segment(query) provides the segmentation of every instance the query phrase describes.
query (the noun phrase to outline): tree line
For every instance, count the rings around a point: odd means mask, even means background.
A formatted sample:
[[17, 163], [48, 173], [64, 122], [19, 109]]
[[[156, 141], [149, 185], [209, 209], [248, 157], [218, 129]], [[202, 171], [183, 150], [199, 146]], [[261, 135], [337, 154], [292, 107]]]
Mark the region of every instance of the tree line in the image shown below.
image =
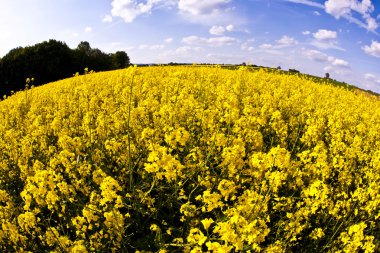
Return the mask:
[[27, 78], [33, 78], [33, 85], [35, 86], [62, 79], [73, 76], [76, 72], [83, 72], [85, 68], [96, 71], [103, 71], [124, 68], [130, 65], [130, 59], [126, 52], [120, 51], [110, 54], [105, 53], [96, 48], [92, 48], [88, 42], [80, 42], [78, 46], [74, 49], [70, 49], [65, 42], [50, 40], [31, 46], [15, 48], [8, 52], [4, 57], [0, 58], [0, 96], [9, 95], [14, 92], [24, 89]]

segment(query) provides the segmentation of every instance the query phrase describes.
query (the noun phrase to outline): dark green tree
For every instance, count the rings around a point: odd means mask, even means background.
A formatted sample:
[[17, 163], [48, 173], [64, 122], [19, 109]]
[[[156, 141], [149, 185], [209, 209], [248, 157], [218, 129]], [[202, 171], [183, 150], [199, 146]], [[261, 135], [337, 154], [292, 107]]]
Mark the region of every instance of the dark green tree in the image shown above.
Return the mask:
[[23, 89], [25, 86], [25, 82], [26, 78], [33, 77], [36, 85], [64, 78], [70, 75], [73, 71], [72, 65], [70, 64], [72, 61], [70, 48], [64, 43], [56, 40], [51, 40], [27, 47], [20, 47], [13, 49], [0, 60], [0, 91], [1, 95], [8, 94], [11, 90], [16, 91]]
[[18, 47], [8, 52], [5, 56], [0, 59], [0, 96], [9, 95], [11, 91], [18, 91], [25, 88], [25, 79], [34, 77], [34, 85], [39, 85], [53, 81], [66, 78], [71, 76], [77, 72], [83, 73], [85, 68], [96, 71], [103, 71], [126, 67], [131, 63], [126, 52], [119, 51], [113, 54], [107, 54], [96, 48], [91, 48], [90, 43], [86, 41], [81, 41], [75, 50], [70, 49], [64, 42], [53, 40], [49, 40], [32, 46], [22, 47]]
[[83, 41], [78, 44], [77, 49], [78, 51], [82, 52], [88, 56], [90, 56], [91, 52], [91, 50], [92, 50], [90, 45], [89, 42], [85, 41]]
[[112, 55], [112, 59], [113, 67], [117, 69], [122, 68], [128, 67], [130, 64], [130, 59], [126, 52], [122, 51], [118, 51]]

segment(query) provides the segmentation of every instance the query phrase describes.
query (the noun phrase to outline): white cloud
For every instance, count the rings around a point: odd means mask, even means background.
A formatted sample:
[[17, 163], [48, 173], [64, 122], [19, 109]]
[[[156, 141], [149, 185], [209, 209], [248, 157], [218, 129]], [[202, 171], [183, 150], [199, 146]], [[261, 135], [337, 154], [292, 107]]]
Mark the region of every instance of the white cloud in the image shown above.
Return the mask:
[[213, 35], [222, 35], [226, 32], [230, 32], [234, 31], [235, 28], [234, 25], [230, 24], [226, 26], [217, 26], [215, 25], [210, 28], [209, 33]]
[[113, 47], [118, 47], [122, 45], [124, 43], [120, 42], [112, 42], [111, 45]]
[[188, 46], [185, 46], [177, 48], [175, 52], [179, 54], [187, 53], [192, 51], [193, 49], [193, 48]]
[[320, 49], [326, 50], [327, 49], [334, 49], [338, 50], [345, 51], [345, 49], [341, 48], [336, 40], [338, 36], [336, 31], [333, 31], [324, 29], [320, 29], [316, 32], [312, 34], [315, 40], [310, 43], [312, 45]]
[[[325, 2], [325, 11], [329, 14], [333, 16], [337, 19], [341, 17], [345, 18], [350, 21], [370, 31], [375, 31], [379, 25], [374, 18], [371, 17], [371, 14], [374, 10], [374, 6], [370, 0], [365, 0], [361, 1], [355, 0], [329, 0]], [[360, 20], [353, 17], [352, 12], [356, 12], [360, 14], [363, 18], [364, 22]]]
[[163, 41], [168, 44], [169, 44], [173, 42], [173, 38], [169, 37], [171, 38], [167, 38]]
[[[327, 13], [333, 16], [337, 19], [341, 18], [341, 17], [369, 31], [376, 33], [376, 30], [379, 26], [375, 18], [371, 17], [371, 15], [374, 10], [374, 6], [370, 0], [329, 0], [325, 1], [323, 5], [315, 1], [305, 0], [285, 0], [288, 2], [302, 4], [322, 9]], [[353, 12], [360, 14], [362, 19], [361, 20], [353, 16]]]
[[325, 73], [326, 72], [329, 72], [334, 69], [333, 68], [332, 66], [327, 66], [325, 67], [324, 68]]
[[203, 50], [201, 49], [203, 48], [199, 47], [181, 46], [174, 50], [168, 50], [163, 52], [159, 54], [159, 56], [165, 59], [164, 62], [173, 61], [178, 61], [178, 60], [187, 62], [195, 60], [196, 61], [200, 59], [198, 59], [193, 58], [200, 55], [199, 52]]
[[182, 46], [184, 47], [180, 47], [175, 50], [176, 53], [179, 54], [187, 53], [192, 52], [197, 52], [201, 51], [201, 48], [200, 47], [196, 47]]
[[[138, 17], [142, 15], [149, 15], [156, 9], [165, 7], [177, 10], [183, 17], [187, 21], [198, 23], [207, 24], [218, 22], [222, 22], [227, 23], [237, 19], [230, 12], [235, 8], [227, 6], [233, 0], [166, 0], [112, 0], [111, 7], [112, 5], [111, 16], [107, 15], [103, 18], [103, 22], [111, 22], [112, 17], [120, 17], [127, 23], [131, 23]], [[224, 28], [228, 31], [234, 30], [233, 25], [228, 25]]]
[[124, 51], [131, 51], [135, 49], [135, 47], [133, 46], [126, 46], [123, 42], [117, 41], [116, 41], [108, 44], [106, 52]]
[[224, 27], [222, 26], [212, 26], [209, 31], [210, 34], [215, 35], [223, 35], [225, 32], [226, 31]]
[[217, 24], [222, 24], [227, 25], [236, 22], [242, 22], [243, 18], [235, 14], [236, 7], [229, 5], [234, 0], [172, 0], [177, 2], [176, 6], [180, 15], [185, 22], [188, 22], [211, 26]]
[[149, 49], [152, 50], [161, 50], [165, 48], [165, 45], [159, 44], [155, 44], [157, 45], [153, 45], [149, 46]]
[[365, 75], [365, 79], [368, 80], [372, 80], [376, 78], [376, 76], [374, 74], [368, 73], [366, 74]]
[[250, 45], [252, 43], [256, 41], [254, 40], [256, 39], [252, 38], [250, 39], [249, 39], [242, 43], [240, 47], [241, 49], [242, 50], [253, 51], [254, 48]]
[[[329, 14], [333, 16], [337, 19], [342, 17], [370, 31], [375, 31], [379, 26], [375, 19], [371, 17], [371, 14], [375, 9], [371, 1], [372, 0], [365, 0], [361, 1], [355, 0], [338, 0], [340, 1], [333, 0], [329, 0], [325, 2], [325, 11]], [[353, 17], [352, 12], [356, 12], [360, 14], [364, 21], [358, 19]]]
[[312, 12], [315, 14], [313, 15], [320, 16], [321, 15], [320, 12], [316, 11]]
[[93, 28], [89, 26], [85, 28], [85, 32], [88, 33], [92, 32]]
[[307, 5], [312, 7], [323, 8], [325, 7], [321, 4], [313, 1], [305, 0], [287, 0], [287, 2], [297, 3]]
[[367, 45], [363, 47], [362, 48], [366, 54], [379, 58], [380, 58], [380, 42], [376, 41], [372, 41], [370, 46]]
[[301, 33], [304, 35], [308, 35], [312, 33], [309, 31], [305, 31]]
[[201, 41], [205, 41], [203, 40], [207, 41], [207, 39], [201, 38], [197, 36], [193, 35], [193, 36], [184, 37], [182, 40], [183, 43], [191, 45], [194, 44], [199, 44], [200, 42]]
[[222, 46], [231, 45], [237, 42], [237, 41], [235, 38], [226, 36], [221, 37], [201, 38], [203, 37], [193, 36], [187, 36], [189, 37], [184, 37], [182, 40], [183, 43], [190, 45], [205, 45], [214, 47], [218, 47]]
[[338, 45], [338, 42], [334, 41], [321, 41], [315, 40], [311, 42], [310, 45], [314, 46], [319, 49], [324, 50], [333, 49], [342, 51], [346, 51], [346, 50]]
[[377, 23], [377, 22], [374, 18], [370, 17], [369, 17], [366, 19], [367, 23], [367, 29], [370, 31], [374, 31], [379, 27], [379, 23]]
[[349, 1], [343, 0], [336, 1], [332, 0], [333, 1], [329, 0], [325, 2], [325, 9], [328, 14], [330, 14], [336, 18], [339, 18], [350, 13], [351, 11], [351, 7], [352, 1], [350, 0]]
[[337, 37], [337, 33], [334, 31], [327, 30], [323, 29], [319, 29], [316, 33], [313, 33], [313, 37], [318, 40], [327, 40], [336, 39]]
[[107, 23], [111, 23], [113, 19], [111, 15], [105, 15], [102, 20], [102, 22]]
[[234, 31], [235, 29], [234, 25], [231, 24], [226, 26], [226, 30], [230, 32]]
[[273, 48], [273, 45], [271, 44], [263, 44], [258, 47], [261, 49], [269, 49]]
[[236, 38], [230, 37], [225, 36], [225, 37], [210, 38], [206, 41], [210, 44], [216, 46], [230, 45], [236, 42], [238, 40], [234, 39]]
[[326, 12], [332, 15], [336, 18], [339, 18], [345, 15], [350, 14], [351, 14], [351, 11], [355, 11], [363, 15], [367, 15], [372, 12], [374, 11], [374, 7], [370, 0], [365, 0], [361, 1], [355, 0], [329, 0], [325, 2], [325, 8]]
[[329, 57], [329, 59], [328, 59], [332, 65], [337, 66], [344, 67], [348, 67], [349, 65], [350, 64], [346, 61], [341, 59], [338, 59], [333, 57]]
[[247, 57], [246, 56], [233, 54], [223, 53], [210, 53], [206, 55], [206, 59], [208, 62], [215, 63], [222, 63], [235, 64], [245, 62], [247, 62], [243, 60]]
[[309, 50], [303, 49], [302, 54], [303, 55], [307, 58], [314, 61], [319, 62], [324, 62], [329, 63], [334, 66], [336, 67], [347, 68], [349, 67], [349, 63], [346, 61], [342, 59], [336, 58], [332, 56], [329, 56], [317, 50]]
[[298, 43], [298, 41], [291, 37], [284, 35], [286, 36], [284, 36], [280, 39], [276, 41], [279, 45], [286, 46], [290, 46], [299, 44]]
[[138, 49], [143, 50], [147, 49], [152, 50], [161, 50], [165, 48], [165, 45], [159, 44], [153, 45], [149, 45], [143, 44], [139, 46]]
[[377, 83], [375, 84], [380, 84], [380, 78], [379, 78], [375, 75], [370, 73], [366, 73], [368, 74], [365, 74], [364, 78], [369, 81], [372, 82]]
[[335, 73], [335, 74], [343, 76], [346, 76], [351, 74], [351, 70], [350, 72], [349, 68], [345, 67], [342, 68], [341, 66], [333, 66], [329, 65], [330, 66], [326, 66], [324, 69], [325, 72]]
[[277, 40], [276, 43], [277, 44], [273, 44], [265, 43], [260, 45], [259, 48], [265, 50], [266, 52], [270, 52], [268, 50], [272, 49], [276, 49], [272, 51], [273, 52], [276, 54], [277, 54], [281, 51], [277, 50], [277, 49], [281, 49], [293, 46], [298, 44], [298, 41], [293, 38], [286, 35]]
[[178, 5], [179, 10], [182, 12], [197, 16], [198, 15], [209, 14], [219, 10], [221, 8], [231, 1], [232, 0], [209, 0], [205, 1], [193, 0], [179, 0]]
[[139, 46], [140, 51], [141, 50], [149, 48], [149, 46], [144, 44], [143, 44]]
[[145, 14], [150, 14], [153, 8], [156, 6], [165, 4], [165, 0], [147, 0], [145, 3], [139, 0], [113, 0], [111, 4], [112, 8], [111, 12], [114, 17], [121, 17], [126, 23], [130, 23], [134, 21], [138, 16]]
[[325, 54], [317, 50], [303, 50], [302, 54], [308, 58], [314, 61], [320, 62], [324, 62], [328, 61], [328, 56]]

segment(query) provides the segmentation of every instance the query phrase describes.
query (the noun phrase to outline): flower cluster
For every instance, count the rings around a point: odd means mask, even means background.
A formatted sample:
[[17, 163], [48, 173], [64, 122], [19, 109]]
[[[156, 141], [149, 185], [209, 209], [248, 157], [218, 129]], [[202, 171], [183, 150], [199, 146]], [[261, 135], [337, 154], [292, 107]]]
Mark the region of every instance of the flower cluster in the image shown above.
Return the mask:
[[234, 71], [213, 66], [188, 66], [168, 67], [159, 66], [142, 68], [132, 67], [127, 69], [101, 73], [90, 73], [19, 92], [0, 103], [0, 252], [39, 251], [65, 252], [260, 252], [380, 252], [380, 103], [378, 98], [324, 84], [318, 84], [302, 77], [252, 69], [244, 67]]

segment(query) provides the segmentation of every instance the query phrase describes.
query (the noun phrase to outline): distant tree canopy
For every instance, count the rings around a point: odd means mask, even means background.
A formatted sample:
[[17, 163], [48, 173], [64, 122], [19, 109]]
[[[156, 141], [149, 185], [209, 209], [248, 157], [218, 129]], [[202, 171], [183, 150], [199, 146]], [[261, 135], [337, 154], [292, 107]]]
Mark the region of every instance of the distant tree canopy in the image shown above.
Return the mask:
[[301, 72], [295, 69], [289, 69], [290, 74], [291, 73], [295, 73], [296, 74]]
[[107, 54], [96, 48], [93, 49], [88, 42], [81, 42], [75, 49], [71, 49], [63, 42], [54, 40], [50, 40], [32, 46], [15, 48], [10, 51], [2, 58], [0, 58], [0, 96], [8, 95], [13, 91], [18, 91], [24, 89], [26, 78], [34, 78], [34, 85], [39, 85], [53, 81], [69, 77], [77, 72], [81, 72], [86, 68], [96, 71], [101, 71], [124, 68], [130, 65], [130, 60], [126, 52], [121, 51], [111, 54]]
[[113, 65], [117, 68], [124, 68], [130, 65], [130, 61], [129, 57], [126, 52], [122, 51], [115, 52], [112, 56]]

